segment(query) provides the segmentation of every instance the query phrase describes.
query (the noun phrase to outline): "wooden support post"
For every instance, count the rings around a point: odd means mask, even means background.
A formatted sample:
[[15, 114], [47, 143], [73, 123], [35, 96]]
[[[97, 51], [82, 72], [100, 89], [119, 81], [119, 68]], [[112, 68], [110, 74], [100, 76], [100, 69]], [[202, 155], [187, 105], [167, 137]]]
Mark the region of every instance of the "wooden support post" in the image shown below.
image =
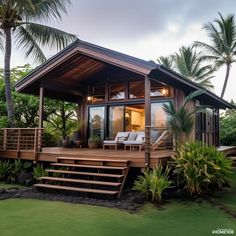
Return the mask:
[[8, 134], [7, 129], [4, 129], [3, 143], [3, 150], [7, 150], [7, 138], [8, 140], [7, 134], [7, 132]]
[[43, 135], [43, 129], [39, 128], [41, 129], [38, 129], [37, 134], [37, 152], [41, 152], [42, 151], [42, 147]]
[[41, 84], [39, 94], [39, 128], [43, 128], [43, 124], [44, 110], [44, 88]]
[[38, 129], [35, 129], [34, 132], [35, 132], [34, 135], [34, 160], [36, 160], [38, 148]]
[[18, 129], [18, 133], [17, 144], [17, 157], [19, 158], [20, 149], [21, 135], [21, 129]]
[[150, 94], [151, 84], [150, 77], [146, 76], [145, 77], [145, 166], [148, 168], [150, 165], [151, 150], [150, 145], [151, 147], [150, 141], [151, 123], [151, 105]]

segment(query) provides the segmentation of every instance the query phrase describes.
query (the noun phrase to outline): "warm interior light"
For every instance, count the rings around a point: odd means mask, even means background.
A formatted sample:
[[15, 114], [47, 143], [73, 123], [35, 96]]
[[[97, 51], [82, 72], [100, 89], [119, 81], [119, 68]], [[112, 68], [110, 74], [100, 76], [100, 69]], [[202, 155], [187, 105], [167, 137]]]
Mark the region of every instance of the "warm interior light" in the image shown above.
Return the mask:
[[88, 96], [87, 99], [87, 101], [92, 101], [92, 96]]
[[168, 94], [168, 90], [165, 88], [163, 88], [161, 92], [164, 96]]

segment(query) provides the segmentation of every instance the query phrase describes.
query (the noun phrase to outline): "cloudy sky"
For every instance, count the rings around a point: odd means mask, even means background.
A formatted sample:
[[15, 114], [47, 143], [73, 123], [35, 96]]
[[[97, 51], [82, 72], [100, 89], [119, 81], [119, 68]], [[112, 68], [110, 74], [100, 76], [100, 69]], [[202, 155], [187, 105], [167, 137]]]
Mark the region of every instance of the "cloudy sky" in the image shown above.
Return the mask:
[[[224, 16], [230, 13], [235, 14], [236, 4], [236, 0], [133, 0], [72, 0], [72, 4], [68, 8], [68, 15], [63, 16], [63, 22], [55, 22], [50, 25], [75, 34], [81, 39], [147, 60], [155, 60], [162, 55], [166, 56], [178, 50], [181, 45], [189, 45], [195, 40], [201, 41], [209, 43], [207, 36], [202, 28], [203, 24], [207, 23], [218, 17], [218, 12], [221, 12]], [[232, 69], [228, 86], [225, 96], [227, 100], [232, 99], [236, 100], [236, 63]], [[215, 86], [215, 92], [219, 95], [221, 90], [226, 68], [223, 68], [215, 74], [215, 78], [212, 81]], [[24, 59], [14, 48], [13, 52], [12, 63], [13, 66], [21, 65], [27, 62], [31, 63], [31, 60]], [[0, 61], [0, 68], [4, 64], [1, 56]], [[47, 57], [52, 56], [54, 52], [48, 52]]]

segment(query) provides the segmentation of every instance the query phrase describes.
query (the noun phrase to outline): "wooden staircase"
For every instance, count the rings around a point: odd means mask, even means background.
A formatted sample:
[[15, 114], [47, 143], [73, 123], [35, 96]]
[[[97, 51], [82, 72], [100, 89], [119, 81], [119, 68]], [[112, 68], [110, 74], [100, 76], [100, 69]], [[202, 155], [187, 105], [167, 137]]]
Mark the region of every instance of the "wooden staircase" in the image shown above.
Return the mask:
[[63, 190], [76, 192], [109, 195], [115, 196], [118, 198], [120, 198], [125, 182], [129, 169], [129, 160], [98, 159], [83, 158], [67, 157], [58, 157], [56, 163], [51, 163], [52, 169], [46, 169], [48, 175], [40, 178], [42, 182], [34, 185], [34, 186], [38, 188], [51, 189]]

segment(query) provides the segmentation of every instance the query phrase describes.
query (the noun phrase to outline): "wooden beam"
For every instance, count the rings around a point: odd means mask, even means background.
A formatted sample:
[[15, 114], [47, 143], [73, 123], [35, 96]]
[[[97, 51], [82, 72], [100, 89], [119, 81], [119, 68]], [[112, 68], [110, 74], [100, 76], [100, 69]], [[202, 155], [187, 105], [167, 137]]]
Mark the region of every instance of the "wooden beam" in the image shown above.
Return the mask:
[[[61, 92], [78, 96], [83, 96], [83, 92], [81, 90], [83, 89], [80, 87], [76, 87], [76, 85], [75, 84], [67, 84], [61, 85], [59, 84], [55, 81], [47, 81], [49, 80], [42, 82], [42, 87], [43, 85], [44, 89], [60, 92]], [[70, 86], [71, 85], [73, 86], [73, 88]]]
[[150, 145], [151, 147], [150, 141], [151, 123], [151, 105], [150, 92], [151, 84], [150, 77], [146, 76], [145, 77], [145, 166], [148, 167], [150, 166], [151, 150]]
[[43, 124], [44, 110], [44, 94], [45, 90], [43, 86], [41, 84], [39, 92], [39, 128], [43, 128]]

